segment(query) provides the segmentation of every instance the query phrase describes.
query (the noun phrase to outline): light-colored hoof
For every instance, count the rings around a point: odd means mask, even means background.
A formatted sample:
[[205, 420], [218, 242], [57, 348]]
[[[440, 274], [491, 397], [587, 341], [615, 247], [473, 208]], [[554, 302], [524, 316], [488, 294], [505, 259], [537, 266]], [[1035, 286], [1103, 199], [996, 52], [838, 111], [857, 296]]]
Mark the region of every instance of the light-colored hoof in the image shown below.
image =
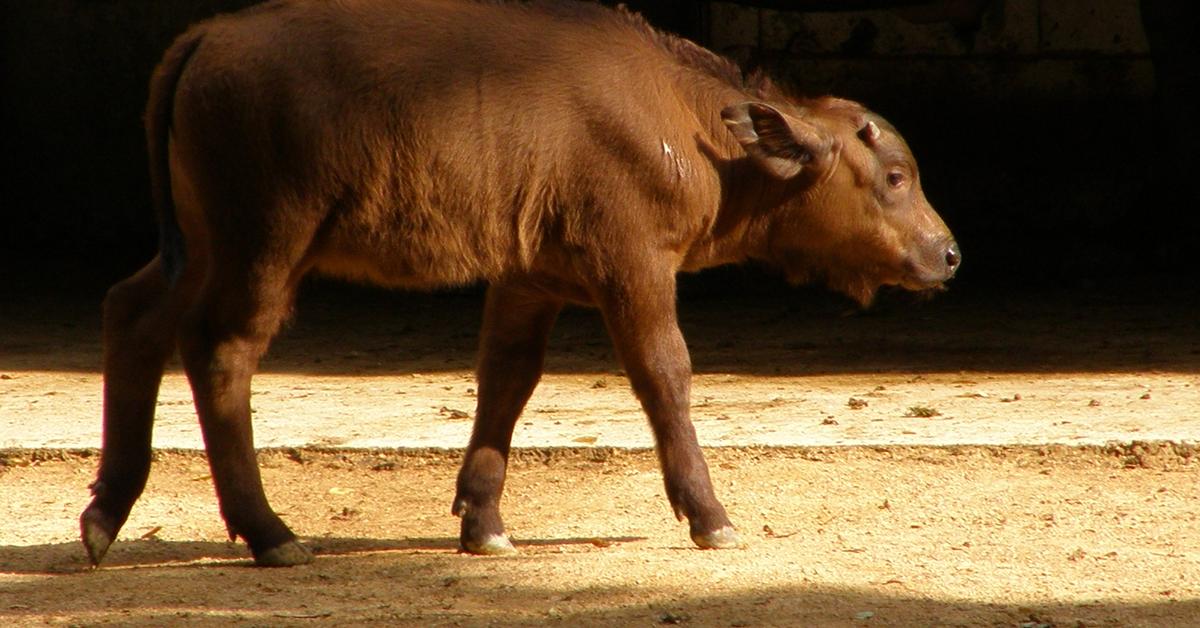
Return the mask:
[[311, 563], [314, 557], [309, 549], [297, 541], [293, 540], [265, 551], [261, 554], [255, 556], [255, 562], [257, 566], [266, 567], [288, 567]]
[[464, 541], [462, 544], [464, 551], [471, 554], [497, 556], [512, 555], [518, 552], [506, 535], [491, 535], [481, 543], [469, 543]]
[[730, 526], [726, 526], [715, 531], [701, 534], [693, 534], [692, 538], [694, 542], [699, 548], [706, 549], [727, 549], [744, 548], [745, 544], [741, 540], [735, 529]]
[[95, 520], [89, 509], [81, 517], [81, 539], [87, 551], [92, 566], [98, 566], [106, 554], [113, 541], [113, 539], [103, 526]]

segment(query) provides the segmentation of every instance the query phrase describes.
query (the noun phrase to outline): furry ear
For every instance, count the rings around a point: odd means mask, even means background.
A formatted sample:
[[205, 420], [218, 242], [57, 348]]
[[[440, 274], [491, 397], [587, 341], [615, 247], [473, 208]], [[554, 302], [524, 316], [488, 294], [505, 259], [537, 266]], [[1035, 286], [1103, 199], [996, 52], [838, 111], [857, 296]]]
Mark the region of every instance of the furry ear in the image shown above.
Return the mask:
[[772, 176], [781, 179], [787, 179], [797, 176], [805, 167], [826, 162], [832, 148], [832, 139], [822, 129], [811, 123], [785, 114], [766, 104], [757, 102], [748, 102], [730, 106], [722, 110], [722, 119], [752, 160]]

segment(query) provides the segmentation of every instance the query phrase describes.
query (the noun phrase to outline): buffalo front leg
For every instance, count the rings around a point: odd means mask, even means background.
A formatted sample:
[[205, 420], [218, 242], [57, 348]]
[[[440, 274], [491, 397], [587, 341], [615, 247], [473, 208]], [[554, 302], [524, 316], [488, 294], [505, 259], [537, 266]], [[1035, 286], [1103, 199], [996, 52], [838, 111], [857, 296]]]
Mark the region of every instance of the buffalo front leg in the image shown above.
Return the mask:
[[246, 540], [259, 566], [289, 566], [311, 562], [312, 553], [297, 541], [294, 534], [270, 507], [263, 489], [253, 442], [250, 406], [251, 380], [260, 358], [290, 305], [290, 287], [251, 286], [248, 273], [236, 280], [208, 282], [206, 293], [181, 327], [180, 348], [186, 372], [190, 381], [220, 508], [231, 538], [239, 536]]
[[156, 258], [138, 272], [109, 290], [103, 305], [104, 378], [103, 433], [100, 470], [92, 486], [93, 500], [80, 516], [81, 537], [93, 565], [98, 565], [125, 522], [134, 503], [143, 491], [150, 468], [152, 427], [159, 388], [166, 362], [173, 351], [180, 311], [187, 299], [191, 283], [189, 274], [176, 286], [169, 286], [160, 259]]
[[674, 276], [632, 278], [621, 284], [611, 285], [598, 294], [597, 298], [617, 352], [629, 377], [633, 390], [646, 412], [653, 431], [668, 498], [678, 519], [687, 518], [693, 543], [702, 548], [728, 548], [740, 546], [740, 542], [723, 506], [715, 497], [708, 468], [701, 451], [689, 415], [691, 367], [689, 354], [676, 317]]
[[478, 387], [476, 416], [473, 431], [458, 478], [452, 513], [461, 518], [460, 544], [463, 551], [476, 554], [508, 554], [516, 551], [506, 535], [499, 508], [505, 479], [508, 454], [515, 424], [541, 376], [548, 335], [562, 306], [561, 302], [511, 286], [492, 285], [487, 292], [477, 368]]

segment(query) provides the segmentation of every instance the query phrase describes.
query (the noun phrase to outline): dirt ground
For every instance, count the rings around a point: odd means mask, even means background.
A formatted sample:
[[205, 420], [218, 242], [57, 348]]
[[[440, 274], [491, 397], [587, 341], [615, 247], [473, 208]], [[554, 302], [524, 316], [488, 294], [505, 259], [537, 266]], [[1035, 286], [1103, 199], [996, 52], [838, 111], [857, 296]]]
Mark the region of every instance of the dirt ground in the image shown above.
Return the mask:
[[280, 570], [252, 569], [244, 547], [225, 541], [203, 458], [195, 453], [160, 453], [150, 485], [103, 568], [91, 572], [73, 530], [95, 460], [74, 454], [10, 455], [0, 477], [6, 492], [0, 504], [0, 613], [16, 623], [116, 624], [283, 625], [375, 623], [393, 625], [634, 625], [761, 626], [765, 625], [1178, 626], [1200, 622], [1200, 511], [1194, 450], [1155, 446], [1134, 461], [1122, 450], [1056, 448], [915, 448], [709, 449], [719, 491], [748, 543], [744, 550], [703, 551], [692, 548], [684, 525], [675, 523], [664, 500], [653, 453], [603, 449], [524, 451], [514, 466], [506, 495], [508, 525], [521, 553], [513, 558], [480, 558], [456, 553], [457, 522], [448, 513], [458, 455], [449, 452], [281, 451], [262, 455], [271, 502], [318, 552], [311, 566]]
[[477, 558], [456, 553], [457, 521], [447, 513], [474, 402], [471, 366], [480, 306], [474, 296], [414, 297], [323, 287], [302, 298], [298, 318], [272, 349], [255, 384], [256, 436], [271, 502], [319, 554], [314, 565], [280, 571], [251, 568], [245, 547], [225, 541], [184, 380], [174, 366], [164, 382], [154, 443], [160, 449], [149, 487], [101, 570], [89, 571], [75, 525], [95, 469], [100, 430], [98, 295], [85, 293], [70, 301], [28, 293], [0, 306], [0, 623], [282, 625], [378, 623], [396, 625], [758, 625], [1200, 626], [1200, 357], [1199, 298], [1153, 287], [1131, 292], [1084, 290], [1010, 296], [952, 293], [925, 304], [887, 298], [872, 313], [845, 315], [844, 303], [800, 290], [762, 299], [755, 292], [686, 298], [680, 309], [696, 369], [692, 410], [720, 494], [748, 545], [743, 550], [696, 551], [666, 505], [647, 429], [593, 312], [568, 310], [555, 331], [545, 379], [523, 418], [505, 500], [506, 521], [521, 553], [509, 558]]

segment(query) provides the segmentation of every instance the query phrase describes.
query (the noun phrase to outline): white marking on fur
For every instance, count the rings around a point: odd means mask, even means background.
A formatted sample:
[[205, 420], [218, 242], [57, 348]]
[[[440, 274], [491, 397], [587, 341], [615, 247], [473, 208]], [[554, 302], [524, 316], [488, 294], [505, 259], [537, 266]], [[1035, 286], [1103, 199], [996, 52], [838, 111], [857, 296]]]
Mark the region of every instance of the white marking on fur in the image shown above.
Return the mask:
[[661, 141], [661, 143], [663, 152], [665, 157], [674, 164], [677, 177], [680, 181], [685, 177], [686, 165], [682, 158], [672, 149], [665, 139]]

